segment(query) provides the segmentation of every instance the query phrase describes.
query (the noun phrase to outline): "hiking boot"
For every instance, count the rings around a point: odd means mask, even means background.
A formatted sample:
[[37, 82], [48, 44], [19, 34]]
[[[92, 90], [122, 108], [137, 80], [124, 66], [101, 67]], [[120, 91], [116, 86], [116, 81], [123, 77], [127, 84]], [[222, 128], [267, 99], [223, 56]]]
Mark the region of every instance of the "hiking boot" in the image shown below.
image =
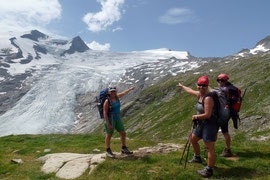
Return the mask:
[[198, 170], [197, 173], [202, 176], [202, 177], [207, 178], [211, 177], [213, 174], [213, 169], [207, 168], [206, 166], [206, 168], [202, 170]]
[[124, 154], [130, 155], [134, 153], [130, 151], [129, 151], [127, 147], [123, 147], [121, 151], [123, 155]]
[[202, 163], [202, 160], [200, 156], [193, 156], [193, 158], [187, 162], [191, 163]]
[[225, 157], [232, 157], [233, 155], [231, 151], [231, 149], [225, 148], [220, 156]]
[[115, 156], [112, 152], [110, 148], [108, 148], [106, 154], [106, 156], [111, 158], [115, 158]]

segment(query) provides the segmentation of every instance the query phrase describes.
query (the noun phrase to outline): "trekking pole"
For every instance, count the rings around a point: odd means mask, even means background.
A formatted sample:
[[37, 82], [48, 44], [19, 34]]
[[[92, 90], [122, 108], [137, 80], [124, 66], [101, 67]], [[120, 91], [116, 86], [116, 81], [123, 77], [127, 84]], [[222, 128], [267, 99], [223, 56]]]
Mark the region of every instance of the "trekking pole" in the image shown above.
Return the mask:
[[184, 156], [186, 148], [187, 147], [189, 143], [190, 135], [189, 136], [186, 143], [183, 151], [182, 156], [179, 162], [179, 165], [183, 165], [182, 164], [181, 162]]
[[[190, 146], [190, 144], [191, 144], [189, 139], [189, 143], [187, 152], [185, 164], [184, 168], [185, 170], [188, 159]], [[195, 129], [197, 124], [197, 121], [194, 122], [193, 120], [191, 132], [190, 134], [190, 138], [191, 137], [193, 129]]]
[[241, 103], [242, 102], [245, 96], [247, 89], [246, 87], [243, 94], [243, 95], [241, 99]]
[[189, 142], [188, 148], [187, 152], [185, 164], [184, 169], [186, 169], [186, 166], [188, 158], [190, 146], [190, 140]]
[[[240, 100], [241, 104], [245, 96], [247, 89], [246, 87], [243, 94], [243, 95]], [[238, 119], [240, 125], [240, 116]]]
[[[188, 150], [189, 152], [190, 142], [190, 138], [193, 130], [194, 122], [193, 120], [192, 122], [192, 126], [191, 131], [188, 137], [187, 141], [185, 145], [185, 147], [182, 154], [181, 158], [179, 162], [179, 165], [182, 165], [182, 163], [181, 163], [184, 157], [184, 155], [186, 151], [187, 146], [188, 146]], [[185, 162], [185, 166], [186, 168], [186, 164]]]

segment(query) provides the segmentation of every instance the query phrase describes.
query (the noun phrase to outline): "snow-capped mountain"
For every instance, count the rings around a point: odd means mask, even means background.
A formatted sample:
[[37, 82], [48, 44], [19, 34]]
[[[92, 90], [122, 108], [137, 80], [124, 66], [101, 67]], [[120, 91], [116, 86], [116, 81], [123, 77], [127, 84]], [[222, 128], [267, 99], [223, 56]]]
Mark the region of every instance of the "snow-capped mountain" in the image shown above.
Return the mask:
[[247, 48], [242, 49], [241, 51], [236, 54], [232, 55], [233, 59], [236, 59], [249, 56], [252, 55], [256, 55], [262, 53], [264, 53], [270, 51], [270, 36], [268, 36], [266, 37], [262, 40], [257, 43], [254, 48], [250, 49], [245, 49]]
[[[18, 134], [61, 133], [72, 132], [75, 123], [81, 118], [75, 112], [75, 108], [77, 104], [77, 95], [89, 92], [95, 93], [112, 82], [128, 86], [132, 85], [136, 86], [144, 84], [149, 86], [165, 76], [173, 76], [180, 72], [196, 68], [205, 63], [205, 61], [192, 58], [187, 51], [173, 51], [166, 49], [148, 50], [144, 51], [124, 52], [95, 51], [88, 48], [80, 37], [76, 37], [70, 40], [53, 38], [34, 29], [33, 31], [21, 34], [10, 32], [8, 34], [0, 36], [0, 105], [0, 135]], [[88, 119], [93, 126], [99, 123], [96, 118]]]

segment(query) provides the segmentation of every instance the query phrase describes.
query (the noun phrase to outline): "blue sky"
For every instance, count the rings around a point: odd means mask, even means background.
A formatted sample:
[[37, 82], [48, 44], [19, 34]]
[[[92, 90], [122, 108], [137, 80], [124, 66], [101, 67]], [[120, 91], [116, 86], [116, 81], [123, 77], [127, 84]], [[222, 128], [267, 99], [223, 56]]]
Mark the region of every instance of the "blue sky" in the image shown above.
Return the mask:
[[243, 48], [253, 48], [257, 42], [270, 34], [270, 13], [269, 9], [270, 5], [270, 0], [38, 0], [0, 0], [0, 24], [3, 30], [18, 29], [27, 30], [33, 28], [37, 28], [44, 31], [70, 38], [79, 35], [91, 47], [120, 52], [127, 51], [134, 51], [163, 48], [167, 48], [178, 51], [188, 51], [193, 55], [197, 57], [221, 57], [236, 53]]

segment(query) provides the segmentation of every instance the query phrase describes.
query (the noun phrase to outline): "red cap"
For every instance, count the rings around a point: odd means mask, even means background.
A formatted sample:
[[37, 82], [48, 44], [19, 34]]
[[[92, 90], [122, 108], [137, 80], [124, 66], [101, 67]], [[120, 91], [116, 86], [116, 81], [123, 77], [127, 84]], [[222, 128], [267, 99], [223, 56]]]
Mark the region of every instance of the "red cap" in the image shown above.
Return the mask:
[[219, 79], [229, 80], [229, 76], [225, 74], [221, 74], [218, 76], [218, 80]]
[[197, 84], [202, 84], [209, 85], [209, 80], [207, 76], [203, 76], [199, 78], [197, 82]]

